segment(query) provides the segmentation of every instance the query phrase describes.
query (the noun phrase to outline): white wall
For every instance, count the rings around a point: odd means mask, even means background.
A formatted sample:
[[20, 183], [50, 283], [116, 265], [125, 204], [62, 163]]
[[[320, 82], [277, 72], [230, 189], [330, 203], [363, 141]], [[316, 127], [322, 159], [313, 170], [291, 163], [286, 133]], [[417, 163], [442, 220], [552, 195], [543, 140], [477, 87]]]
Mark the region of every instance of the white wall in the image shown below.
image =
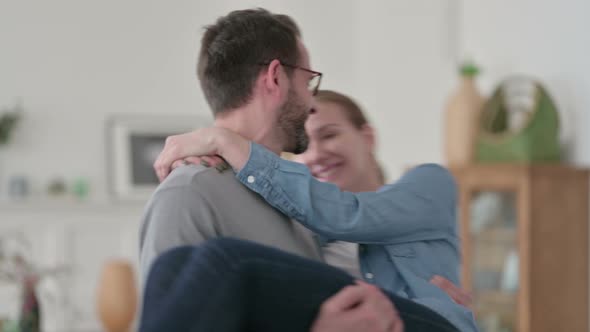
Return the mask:
[[361, 83], [357, 91], [350, 91], [351, 95], [356, 96], [365, 107], [379, 135], [379, 155], [389, 176], [393, 178], [397, 177], [404, 168], [418, 163], [442, 161], [441, 148], [441, 118], [445, 101], [454, 81], [455, 53], [453, 40], [455, 32], [451, 23], [453, 18], [451, 11], [453, 7], [451, 1], [434, 1], [430, 0], [400, 1], [377, 0], [368, 2], [362, 2], [359, 6], [359, 14], [361, 19], [360, 38], [356, 46], [359, 59], [359, 79]]

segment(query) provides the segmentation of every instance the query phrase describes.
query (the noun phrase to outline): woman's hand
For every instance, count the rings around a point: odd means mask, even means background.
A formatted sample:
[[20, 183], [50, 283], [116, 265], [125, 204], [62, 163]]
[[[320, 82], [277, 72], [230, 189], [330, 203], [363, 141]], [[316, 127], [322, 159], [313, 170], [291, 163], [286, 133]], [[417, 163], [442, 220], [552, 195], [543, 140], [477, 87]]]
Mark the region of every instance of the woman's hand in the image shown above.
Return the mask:
[[209, 127], [200, 129], [184, 134], [171, 136], [167, 138], [164, 148], [153, 165], [160, 182], [164, 180], [173, 168], [185, 163], [201, 163], [205, 162], [210, 166], [216, 166], [224, 161], [216, 155], [221, 156], [235, 168], [241, 168], [246, 163], [249, 153], [249, 142], [239, 135], [227, 129], [219, 127]]
[[455, 302], [473, 311], [473, 297], [471, 293], [456, 286], [452, 282], [445, 278], [437, 275], [433, 277], [430, 281], [433, 284], [437, 286], [447, 293]]

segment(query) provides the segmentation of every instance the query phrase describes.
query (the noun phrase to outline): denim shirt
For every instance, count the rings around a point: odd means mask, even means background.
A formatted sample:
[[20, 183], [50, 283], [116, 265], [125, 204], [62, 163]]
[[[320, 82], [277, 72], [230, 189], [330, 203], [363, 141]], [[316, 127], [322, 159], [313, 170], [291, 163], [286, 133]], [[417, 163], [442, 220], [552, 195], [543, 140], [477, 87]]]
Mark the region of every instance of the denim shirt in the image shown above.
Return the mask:
[[238, 180], [261, 196], [270, 204], [291, 218], [296, 220], [320, 236], [322, 241], [337, 240], [359, 243], [359, 256], [362, 275], [365, 280], [391, 292], [427, 306], [446, 318], [462, 331], [477, 331], [473, 315], [467, 308], [457, 304], [442, 290], [428, 281], [435, 275], [440, 275], [459, 285], [460, 252], [456, 226], [457, 189], [453, 178], [445, 168], [434, 164], [421, 165], [409, 171], [396, 182], [382, 187], [376, 192], [351, 193], [341, 191], [337, 186], [314, 179], [305, 165], [285, 160], [256, 143], [252, 143], [247, 164], [237, 173]]

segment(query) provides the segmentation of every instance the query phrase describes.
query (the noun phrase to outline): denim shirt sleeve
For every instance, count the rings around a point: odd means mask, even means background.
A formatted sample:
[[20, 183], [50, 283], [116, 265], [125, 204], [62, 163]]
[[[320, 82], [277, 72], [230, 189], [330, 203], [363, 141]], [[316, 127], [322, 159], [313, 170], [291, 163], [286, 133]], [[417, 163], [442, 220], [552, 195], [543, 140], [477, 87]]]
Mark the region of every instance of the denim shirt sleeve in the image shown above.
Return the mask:
[[311, 230], [326, 238], [351, 242], [384, 244], [455, 238], [456, 185], [450, 173], [443, 167], [433, 164], [421, 165], [409, 171], [396, 182], [382, 187], [376, 192], [351, 193], [342, 191], [333, 184], [321, 182], [312, 177], [307, 167], [301, 164], [285, 160], [270, 151], [255, 143], [251, 143], [250, 155], [247, 163], [237, 174], [238, 180], [246, 186], [260, 195], [270, 204], [291, 218], [295, 219]]

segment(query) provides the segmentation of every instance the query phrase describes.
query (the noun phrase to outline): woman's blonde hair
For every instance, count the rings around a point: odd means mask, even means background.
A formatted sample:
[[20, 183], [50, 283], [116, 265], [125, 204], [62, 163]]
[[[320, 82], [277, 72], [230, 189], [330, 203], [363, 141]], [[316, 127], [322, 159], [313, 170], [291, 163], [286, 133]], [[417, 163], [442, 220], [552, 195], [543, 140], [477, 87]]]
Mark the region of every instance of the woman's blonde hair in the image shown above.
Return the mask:
[[315, 97], [316, 101], [321, 102], [327, 102], [334, 103], [340, 106], [344, 109], [346, 115], [349, 120], [357, 129], [361, 129], [363, 125], [368, 124], [367, 118], [357, 102], [350, 97], [340, 93], [330, 90], [320, 90]]

